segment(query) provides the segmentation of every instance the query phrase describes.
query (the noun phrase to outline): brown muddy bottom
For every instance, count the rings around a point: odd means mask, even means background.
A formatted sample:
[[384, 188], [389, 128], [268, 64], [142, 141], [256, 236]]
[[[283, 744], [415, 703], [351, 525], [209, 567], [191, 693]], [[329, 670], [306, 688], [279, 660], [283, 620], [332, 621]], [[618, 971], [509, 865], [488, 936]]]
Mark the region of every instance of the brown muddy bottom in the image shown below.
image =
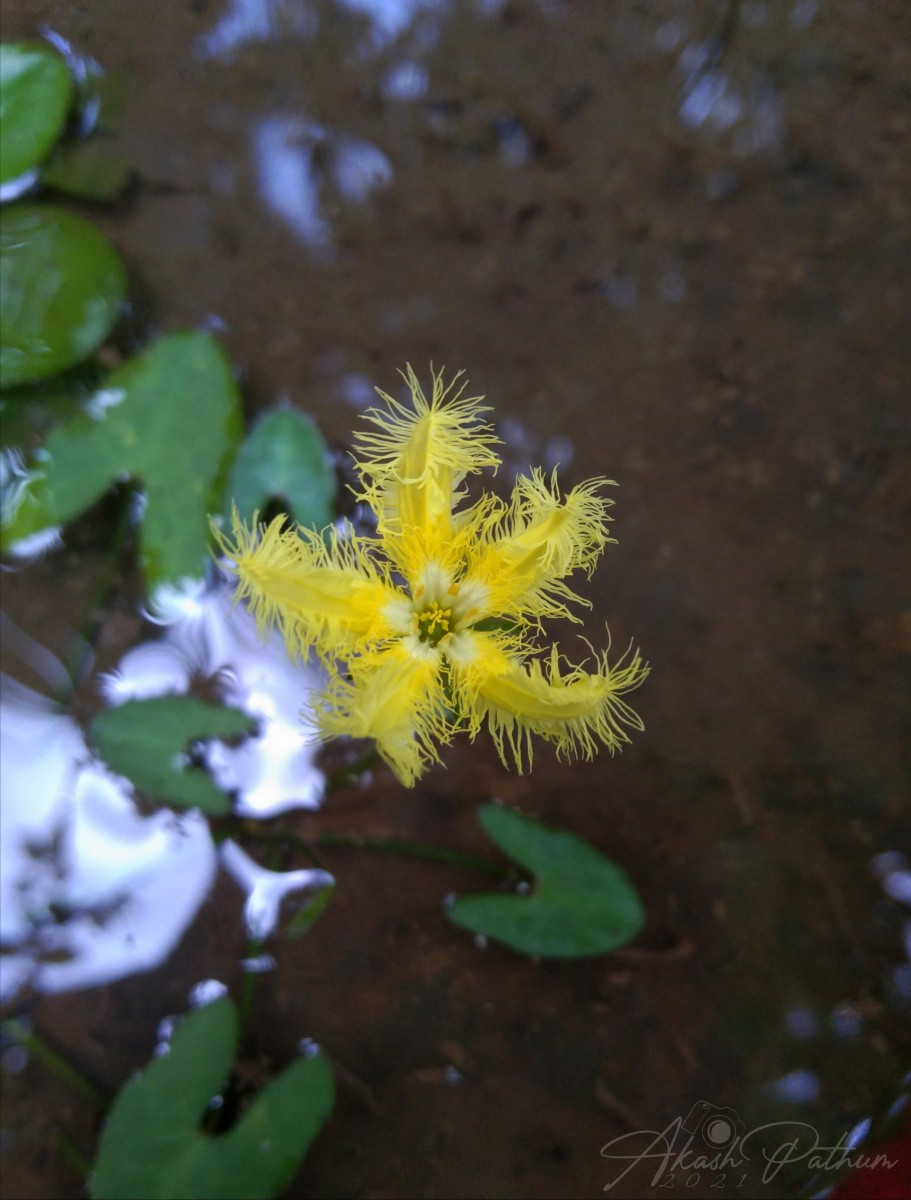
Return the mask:
[[[625, 867], [646, 900], [648, 926], [633, 946], [591, 962], [536, 962], [473, 940], [445, 920], [443, 897], [488, 886], [470, 869], [343, 847], [319, 851], [338, 883], [333, 903], [304, 939], [269, 941], [276, 967], [259, 977], [241, 1067], [254, 1084], [289, 1061], [306, 1035], [325, 1047], [337, 1072], [339, 1103], [287, 1194], [328, 1197], [575, 1197], [660, 1195], [809, 1196], [835, 1180], [801, 1161], [764, 1180], [762, 1158], [708, 1168], [630, 1159], [678, 1118], [696, 1122], [716, 1108], [733, 1109], [741, 1130], [802, 1121], [827, 1145], [895, 1106], [909, 1062], [908, 854], [911, 449], [909, 13], [905, 4], [549, 2], [177, 2], [164, 6], [7, 0], [4, 38], [34, 36], [45, 26], [123, 81], [126, 99], [113, 142], [136, 168], [136, 188], [118, 207], [91, 213], [125, 255], [149, 329], [214, 328], [242, 372], [249, 415], [287, 396], [344, 449], [374, 383], [392, 391], [404, 362], [462, 368], [493, 405], [507, 460], [496, 485], [507, 491], [514, 471], [560, 462], [564, 487], [598, 474], [617, 479], [614, 546], [591, 583], [590, 638], [639, 643], [653, 673], [636, 699], [647, 729], [619, 758], [566, 766], [542, 749], [530, 777], [507, 774], [487, 741], [458, 746], [410, 792], [379, 768], [360, 784], [332, 791], [321, 810], [248, 825], [240, 838], [250, 855], [279, 870], [307, 866], [290, 835], [392, 838], [488, 855], [474, 810], [492, 797], [589, 840]], [[246, 952], [241, 891], [223, 870], [177, 949], [160, 967], [109, 985], [48, 995], [24, 990], [6, 1006], [98, 1087], [111, 1095], [152, 1055], [161, 1019], [186, 1010], [191, 987], [213, 977], [240, 996]], [[82, 719], [101, 706], [96, 676], [156, 631], [137, 615], [142, 593], [127, 555], [112, 581], [104, 575], [111, 516], [104, 506], [66, 531], [65, 548], [5, 578], [5, 609], [17, 628], [67, 662], [88, 629], [92, 652], [75, 699]], [[98, 1123], [84, 1101], [36, 1059], [6, 1051], [2, 1139], [4, 1196], [81, 1196], [84, 1182], [68, 1147], [91, 1159]], [[8, 645], [3, 669], [31, 687], [49, 689]]]

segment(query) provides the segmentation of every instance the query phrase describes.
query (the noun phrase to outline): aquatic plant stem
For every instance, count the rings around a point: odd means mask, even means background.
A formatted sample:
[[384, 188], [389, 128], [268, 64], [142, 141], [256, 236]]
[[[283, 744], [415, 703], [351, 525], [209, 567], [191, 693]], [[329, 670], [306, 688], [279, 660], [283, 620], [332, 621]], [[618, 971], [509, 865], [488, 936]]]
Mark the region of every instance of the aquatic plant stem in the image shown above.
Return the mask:
[[325, 830], [314, 838], [303, 838], [288, 828], [276, 833], [260, 828], [256, 822], [229, 817], [218, 823], [224, 831], [218, 841], [236, 834], [264, 846], [282, 846], [303, 854], [312, 865], [324, 870], [324, 865], [317, 853], [317, 848], [328, 850], [377, 850], [386, 854], [396, 854], [403, 858], [419, 858], [429, 862], [459, 866], [504, 880], [515, 874], [515, 865], [502, 865], [489, 859], [440, 846], [432, 846], [420, 841], [409, 841], [399, 838], [375, 838], [369, 834], [341, 834]]
[[[239, 1015], [239, 1023], [238, 1042], [242, 1041], [246, 1031], [250, 1017], [260, 975], [260, 971], [244, 969], [241, 985], [241, 993], [238, 1007]], [[246, 957], [249, 961], [256, 958], [263, 952], [263, 939], [252, 938], [248, 947]]]
[[66, 1160], [73, 1169], [75, 1173], [85, 1180], [91, 1172], [91, 1165], [69, 1136], [61, 1130], [57, 1130], [55, 1138], [56, 1147], [62, 1158]]
[[348, 848], [374, 850], [427, 860], [462, 866], [493, 876], [505, 878], [512, 873], [513, 868], [501, 866], [488, 860], [442, 847], [388, 838], [340, 835], [325, 831], [316, 838], [316, 845], [329, 848]]
[[132, 494], [128, 490], [120, 500], [120, 509], [97, 585], [93, 592], [87, 615], [78, 634], [76, 642], [65, 664], [67, 679], [55, 697], [57, 703], [65, 707], [71, 700], [102, 624], [102, 610], [113, 588], [117, 570], [130, 527], [132, 506]]
[[[310, 839], [305, 839], [290, 831], [271, 833], [256, 827], [254, 823], [245, 820], [240, 822], [239, 833], [252, 841], [267, 844], [279, 843], [303, 853], [312, 865], [319, 868], [324, 866], [314, 848], [372, 850], [408, 857], [460, 866], [505, 880], [516, 871], [515, 866], [502, 866], [490, 860], [443, 847], [397, 839], [354, 834], [346, 835], [325, 831]], [[229, 831], [223, 836], [233, 836]]]
[[102, 1092], [93, 1085], [78, 1071], [49, 1046], [36, 1034], [28, 1028], [25, 1022], [17, 1018], [12, 1018], [4, 1023], [4, 1031], [14, 1040], [52, 1072], [87, 1099], [100, 1113], [108, 1108], [108, 1101]]

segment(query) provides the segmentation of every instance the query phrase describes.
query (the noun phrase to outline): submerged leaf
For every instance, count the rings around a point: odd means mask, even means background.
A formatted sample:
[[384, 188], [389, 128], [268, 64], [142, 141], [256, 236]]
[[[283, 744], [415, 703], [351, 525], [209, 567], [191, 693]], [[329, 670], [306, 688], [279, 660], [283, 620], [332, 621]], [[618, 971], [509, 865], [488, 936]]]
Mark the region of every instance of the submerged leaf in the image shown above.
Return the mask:
[[105, 1126], [89, 1188], [92, 1200], [252, 1200], [274, 1196], [285, 1187], [334, 1105], [334, 1084], [328, 1059], [321, 1053], [297, 1061], [269, 1082], [231, 1130], [212, 1137], [199, 1130], [203, 1114], [225, 1082], [235, 1051], [239, 1021], [230, 999], [222, 998], [187, 1016], [175, 1034], [169, 1050], [121, 1090]]
[[319, 430], [310, 419], [296, 410], [284, 409], [265, 414], [255, 425], [238, 450], [227, 485], [225, 511], [230, 512], [235, 505], [242, 519], [251, 521], [256, 510], [262, 510], [270, 498], [284, 501], [285, 509], [299, 525], [321, 529], [330, 523], [336, 488], [335, 474], [329, 463], [327, 446]]
[[490, 837], [515, 860], [536, 876], [536, 885], [529, 896], [487, 894], [458, 899], [448, 911], [451, 919], [462, 927], [501, 942], [522, 953], [550, 957], [577, 957], [604, 954], [628, 942], [640, 931], [644, 914], [638, 894], [623, 871], [591, 846], [572, 834], [546, 829], [529, 818], [492, 804], [479, 809], [479, 818]]
[[39, 165], [47, 155], [62, 131], [73, 96], [73, 82], [69, 69], [59, 54], [46, 45], [38, 43], [5, 43], [0, 46], [0, 185], [15, 179]]
[[252, 732], [256, 723], [240, 710], [205, 703], [189, 696], [164, 696], [130, 702], [102, 711], [91, 723], [90, 739], [108, 766], [125, 776], [141, 790], [176, 805], [198, 808], [213, 815], [229, 812], [230, 801], [203, 770], [190, 767], [186, 751], [192, 742], [209, 737], [228, 737]]
[[17, 543], [49, 527], [61, 526], [83, 512], [117, 482], [130, 478], [144, 484], [145, 498], [139, 555], [149, 584], [154, 586], [202, 576], [209, 539], [208, 517], [227, 457], [240, 436], [242, 425], [238, 389], [224, 353], [207, 334], [183, 333], [165, 338], [112, 373], [105, 386], [89, 397], [81, 414], [54, 429], [39, 454], [16, 508], [4, 517], [3, 546], [15, 553]]
[[59, 147], [42, 172], [43, 183], [58, 190], [83, 199], [105, 201], [112, 201], [122, 193], [130, 179], [131, 171], [130, 165], [107, 143], [93, 139]]
[[328, 886], [320, 888], [295, 914], [288, 923], [284, 932], [286, 937], [294, 939], [300, 937], [308, 931], [327, 908], [334, 894], [335, 883]]
[[54, 206], [15, 204], [0, 211], [0, 307], [4, 316], [0, 330], [0, 386], [7, 387], [42, 379], [79, 363], [96, 349], [117, 321], [126, 293], [126, 272], [118, 254], [102, 234], [82, 218]]

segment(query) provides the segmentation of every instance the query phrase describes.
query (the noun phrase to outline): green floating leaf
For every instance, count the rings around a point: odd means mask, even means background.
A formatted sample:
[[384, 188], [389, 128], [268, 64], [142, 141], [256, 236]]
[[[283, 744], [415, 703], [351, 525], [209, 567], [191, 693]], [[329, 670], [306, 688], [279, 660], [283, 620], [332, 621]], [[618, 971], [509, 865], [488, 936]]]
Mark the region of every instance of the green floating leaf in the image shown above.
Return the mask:
[[232, 1001], [223, 997], [186, 1017], [174, 1036], [169, 1053], [155, 1061], [120, 1091], [104, 1128], [89, 1189], [92, 1200], [252, 1200], [274, 1196], [287, 1185], [334, 1104], [334, 1085], [330, 1064], [322, 1053], [298, 1061], [270, 1081], [230, 1131], [210, 1137], [199, 1129], [204, 1111], [224, 1084], [234, 1056], [239, 1025]]
[[5, 388], [51, 376], [83, 360], [104, 340], [118, 317], [126, 294], [126, 273], [118, 253], [91, 224], [71, 213], [49, 205], [13, 204], [0, 211], [0, 307], [4, 316], [0, 330], [0, 386]]
[[69, 70], [61, 57], [48, 46], [37, 43], [0, 43], [0, 185], [13, 180], [38, 166], [48, 154], [62, 131], [73, 96], [73, 83]]
[[259, 419], [239, 449], [232, 468], [226, 492], [226, 512], [235, 504], [242, 518], [249, 522], [257, 509], [262, 510], [269, 499], [281, 500], [299, 525], [320, 529], [331, 523], [336, 489], [335, 474], [329, 463], [327, 446], [317, 427], [303, 414], [291, 408], [269, 412]]
[[192, 742], [208, 737], [229, 737], [252, 732], [256, 723], [241, 710], [208, 704], [189, 696], [165, 696], [127, 702], [120, 706], [102, 711], [91, 723], [90, 739], [103, 759], [114, 771], [125, 776], [141, 790], [176, 805], [198, 808], [211, 814], [224, 814], [230, 810], [230, 801], [201, 768], [188, 768], [186, 749]]
[[95, 503], [117, 481], [131, 478], [144, 484], [146, 500], [140, 539], [140, 557], [149, 585], [174, 584], [185, 578], [200, 578], [207, 558], [209, 539], [208, 513], [212, 510], [225, 461], [242, 434], [242, 420], [236, 383], [223, 352], [207, 334], [186, 333], [169, 336], [113, 372], [104, 386], [87, 399], [81, 414], [52, 430], [13, 507], [4, 517], [2, 546], [16, 553], [17, 544], [44, 530], [65, 524]]
[[624, 872], [587, 843], [573, 835], [547, 829], [528, 818], [493, 804], [479, 808], [479, 817], [487, 833], [503, 850], [537, 877], [533, 892], [527, 896], [487, 894], [458, 899], [449, 910], [450, 919], [464, 928], [499, 941], [522, 953], [550, 957], [576, 957], [604, 954], [631, 940], [640, 930], [645, 916], [638, 895]]
[[93, 139], [59, 147], [42, 171], [43, 182], [47, 185], [82, 199], [104, 201], [112, 201], [122, 193], [130, 179], [131, 169], [128, 163], [103, 141]]

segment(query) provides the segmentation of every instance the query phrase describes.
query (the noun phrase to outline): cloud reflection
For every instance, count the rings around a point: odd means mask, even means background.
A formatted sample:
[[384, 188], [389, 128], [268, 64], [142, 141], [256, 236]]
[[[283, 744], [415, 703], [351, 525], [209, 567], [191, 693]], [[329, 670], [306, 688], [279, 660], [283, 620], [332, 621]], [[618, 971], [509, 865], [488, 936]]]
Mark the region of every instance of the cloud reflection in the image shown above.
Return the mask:
[[740, 72], [744, 76], [739, 81], [716, 62], [713, 49], [708, 43], [694, 43], [685, 47], [679, 58], [679, 68], [684, 80], [678, 111], [682, 124], [689, 129], [700, 131], [711, 138], [729, 135], [732, 150], [740, 157], [774, 150], [781, 144], [784, 134], [784, 105], [770, 80], [756, 70]]
[[[7, 953], [0, 957], [0, 997], [7, 999], [25, 984], [47, 993], [98, 985], [159, 965], [172, 951], [210, 889], [218, 861], [206, 820], [198, 813], [176, 814], [168, 809], [143, 817], [134, 804], [132, 784], [111, 772], [92, 755], [75, 720], [23, 686], [6, 679], [0, 699], [0, 768], [4, 801], [0, 813], [0, 938]], [[235, 812], [244, 817], [269, 817], [292, 808], [315, 808], [321, 802], [325, 780], [313, 761], [318, 742], [303, 729], [299, 713], [322, 680], [316, 668], [290, 663], [278, 634], [263, 643], [251, 618], [218, 587], [194, 593], [192, 601], [177, 608], [160, 638], [128, 651], [115, 671], [101, 678], [101, 690], [110, 704], [187, 691], [195, 678], [216, 678], [224, 703], [240, 707], [257, 719], [260, 734], [231, 747], [215, 740], [205, 746], [206, 764], [220, 786], [236, 795]], [[257, 930], [266, 931], [268, 914], [286, 892], [327, 882], [321, 872], [264, 873], [235, 846], [224, 864], [250, 893], [247, 910], [255, 901]]]
[[254, 130], [254, 159], [259, 193], [266, 206], [284, 221], [295, 237], [313, 250], [327, 257], [332, 247], [332, 228], [324, 213], [324, 191], [329, 187], [346, 203], [359, 204], [365, 202], [373, 191], [388, 184], [392, 177], [392, 166], [385, 154], [370, 142], [346, 133], [330, 129], [302, 116], [274, 115], [259, 121]]
[[0, 811], [0, 937], [7, 953], [0, 957], [0, 998], [7, 999], [26, 983], [45, 993], [99, 985], [159, 965], [174, 948], [211, 887], [217, 862], [206, 820], [198, 812], [177, 815], [166, 809], [144, 818], [133, 803], [131, 785], [93, 760], [76, 722], [36, 694], [5, 681], [0, 707], [0, 775], [4, 801]]
[[227, 10], [211, 31], [196, 40], [196, 50], [201, 58], [231, 58], [238, 49], [251, 42], [266, 41], [290, 35], [301, 37], [313, 36], [318, 26], [317, 15], [310, 5], [293, 0], [230, 0]]
[[234, 842], [229, 840], [222, 844], [220, 852], [222, 864], [235, 881], [246, 893], [244, 916], [247, 931], [251, 938], [260, 942], [273, 932], [278, 922], [281, 904], [287, 895], [310, 888], [322, 888], [334, 885], [334, 878], [328, 873], [319, 869], [304, 869], [286, 872], [276, 872], [260, 867]]
[[[247, 44], [293, 37], [304, 39], [312, 38], [319, 29], [318, 7], [309, 0], [230, 0], [227, 9], [212, 29], [197, 40], [195, 47], [200, 58], [232, 59], [237, 51]], [[378, 50], [405, 34], [421, 13], [446, 6], [441, 0], [336, 0], [340, 7], [365, 18], [369, 22], [372, 44]]]

